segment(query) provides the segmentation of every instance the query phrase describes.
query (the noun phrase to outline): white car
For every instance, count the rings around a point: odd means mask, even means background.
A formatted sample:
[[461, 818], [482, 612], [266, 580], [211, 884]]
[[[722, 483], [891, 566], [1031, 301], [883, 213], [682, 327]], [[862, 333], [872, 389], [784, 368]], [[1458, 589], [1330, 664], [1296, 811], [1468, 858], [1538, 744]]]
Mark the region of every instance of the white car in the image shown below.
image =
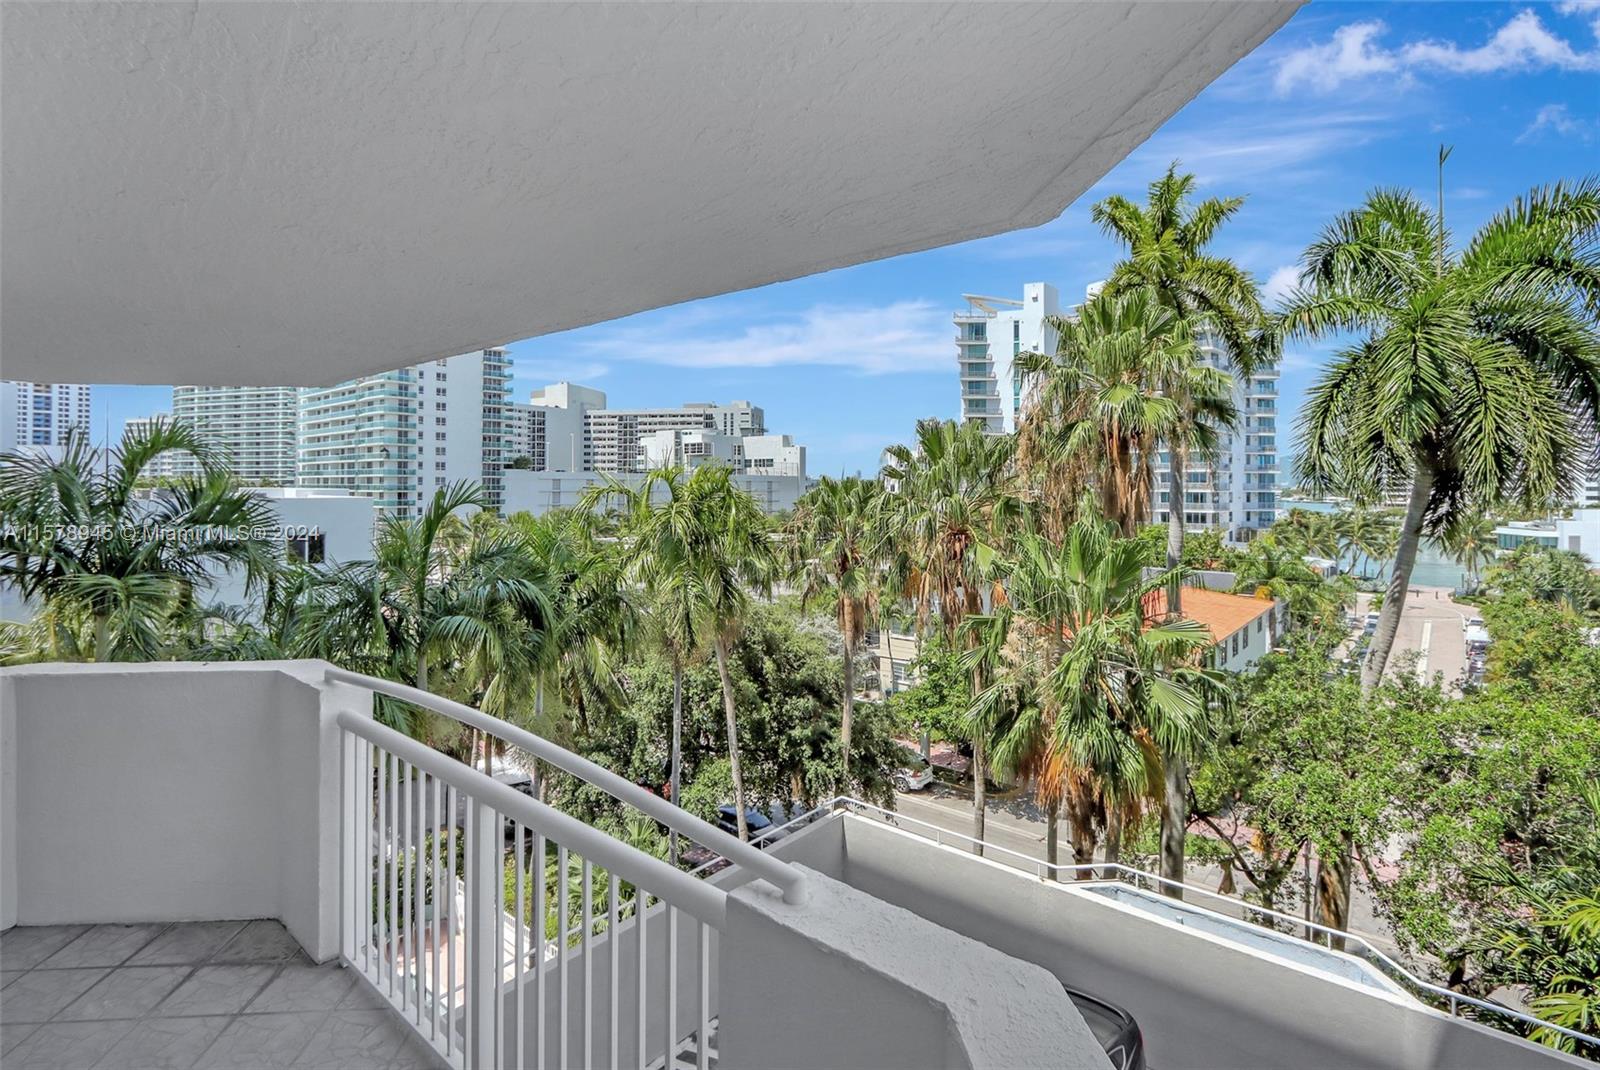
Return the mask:
[[896, 792], [909, 792], [922, 790], [933, 783], [934, 777], [931, 765], [918, 754], [902, 747], [902, 764], [896, 768], [892, 778]]

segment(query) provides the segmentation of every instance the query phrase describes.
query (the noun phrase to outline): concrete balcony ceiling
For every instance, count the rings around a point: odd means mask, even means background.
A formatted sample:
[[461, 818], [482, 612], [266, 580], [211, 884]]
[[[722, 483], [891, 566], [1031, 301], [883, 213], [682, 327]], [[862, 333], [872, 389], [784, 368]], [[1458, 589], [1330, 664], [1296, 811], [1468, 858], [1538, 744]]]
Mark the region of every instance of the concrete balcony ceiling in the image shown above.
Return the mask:
[[320, 4], [150, 3], [6, 3], [0, 76], [0, 360], [5, 378], [59, 381], [313, 385], [621, 316], [632, 312], [1047, 222], [1295, 10], [1297, 2], [970, 4]]

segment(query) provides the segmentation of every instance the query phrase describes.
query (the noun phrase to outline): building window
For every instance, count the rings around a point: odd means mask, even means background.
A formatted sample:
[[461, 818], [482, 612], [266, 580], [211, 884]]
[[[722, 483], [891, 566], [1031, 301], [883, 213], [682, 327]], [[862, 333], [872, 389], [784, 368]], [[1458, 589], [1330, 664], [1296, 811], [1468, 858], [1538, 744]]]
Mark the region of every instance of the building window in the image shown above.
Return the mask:
[[286, 558], [306, 564], [317, 564], [325, 561], [325, 535], [320, 532], [303, 537], [291, 537], [286, 540]]

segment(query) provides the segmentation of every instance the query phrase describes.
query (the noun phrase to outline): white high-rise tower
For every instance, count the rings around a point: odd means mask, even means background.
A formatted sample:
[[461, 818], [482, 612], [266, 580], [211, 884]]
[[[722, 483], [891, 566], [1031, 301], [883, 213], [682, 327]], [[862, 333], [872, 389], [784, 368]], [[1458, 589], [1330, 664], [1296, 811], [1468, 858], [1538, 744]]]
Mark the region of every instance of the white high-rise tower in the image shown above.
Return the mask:
[[1057, 335], [1047, 319], [1060, 315], [1057, 288], [1044, 282], [1026, 283], [1021, 300], [965, 294], [968, 308], [955, 314], [957, 354], [961, 387], [961, 421], [982, 423], [991, 434], [1015, 432], [1028, 386], [1022, 373], [1014, 367], [1015, 357], [1024, 352], [1054, 353]]

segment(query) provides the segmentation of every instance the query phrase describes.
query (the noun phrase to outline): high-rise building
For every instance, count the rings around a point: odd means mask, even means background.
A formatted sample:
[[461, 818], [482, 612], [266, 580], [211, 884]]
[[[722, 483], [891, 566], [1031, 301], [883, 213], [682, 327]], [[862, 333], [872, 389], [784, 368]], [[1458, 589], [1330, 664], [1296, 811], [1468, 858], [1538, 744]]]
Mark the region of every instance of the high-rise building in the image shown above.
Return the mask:
[[955, 314], [958, 371], [961, 388], [961, 421], [981, 423], [992, 434], [1014, 432], [1017, 428], [1028, 386], [1022, 373], [1013, 366], [1016, 357], [1025, 352], [1054, 354], [1057, 334], [1047, 320], [1060, 314], [1058, 293], [1053, 285], [1037, 282], [1024, 285], [1022, 300], [965, 294], [968, 308]]
[[[294, 483], [296, 474], [297, 390], [291, 387], [229, 387], [182, 385], [173, 387], [172, 418], [192, 426], [206, 442], [217, 448], [242, 484], [249, 486], [284, 486]], [[174, 462], [179, 473], [193, 469], [193, 463], [181, 456]]]
[[296, 484], [303, 487], [345, 490], [374, 500], [381, 513], [404, 517], [415, 516], [418, 458], [418, 394], [415, 370], [409, 368], [372, 375], [328, 387], [301, 389], [298, 400]]
[[[168, 480], [180, 476], [180, 467], [184, 473], [189, 471], [191, 466], [179, 466], [182, 456], [172, 451], [164, 451], [155, 456], [145, 467], [141, 474], [147, 479]], [[136, 417], [124, 421], [124, 435], [145, 433], [159, 421], [171, 422], [171, 414], [162, 413], [144, 417]]]
[[[1182, 510], [1186, 525], [1221, 529], [1229, 539], [1246, 542], [1271, 526], [1277, 515], [1279, 469], [1276, 444], [1278, 373], [1275, 363], [1259, 363], [1247, 379], [1236, 370], [1215, 338], [1203, 335], [1199, 340], [1200, 353], [1207, 364], [1234, 374], [1237, 423], [1233, 429], [1221, 431], [1215, 458], [1188, 457], [1185, 464]], [[1163, 449], [1153, 466], [1152, 521], [1166, 523], [1172, 507], [1170, 481], [1170, 454]]]
[[299, 396], [297, 483], [302, 486], [345, 490], [374, 499], [383, 513], [414, 517], [439, 488], [464, 479], [482, 484], [489, 509], [500, 510], [503, 497], [503, 470], [507, 460], [507, 415], [511, 360], [504, 349], [486, 349], [323, 388], [301, 389]]
[[508, 416], [511, 359], [505, 349], [494, 348], [433, 361], [414, 367], [418, 394], [418, 463], [415, 475], [416, 503], [425, 504], [441, 486], [465, 479], [482, 484], [488, 508], [499, 512], [503, 501], [502, 469], [514, 457], [507, 449], [511, 426]]
[[64, 445], [69, 430], [74, 427], [84, 434], [90, 434], [92, 391], [89, 385], [0, 381], [0, 452], [32, 451], [49, 453]]
[[[1222, 434], [1215, 458], [1188, 458], [1181, 506], [1186, 522], [1195, 526], [1221, 528], [1231, 540], [1246, 541], [1272, 524], [1277, 514], [1279, 470], [1276, 443], [1278, 372], [1274, 364], [1260, 364], [1248, 378], [1235, 374], [1238, 424]], [[993, 434], [1015, 432], [1027, 401], [1030, 384], [1012, 362], [1024, 352], [1054, 353], [1058, 338], [1048, 319], [1061, 315], [1056, 288], [1044, 283], [1026, 283], [1021, 300], [964, 294], [969, 308], [955, 314], [963, 422], [979, 422]], [[1165, 523], [1172, 505], [1168, 483], [1169, 455], [1163, 451], [1156, 459], [1150, 519]], [[1198, 339], [1202, 358], [1214, 367], [1235, 371], [1215, 338]], [[1086, 291], [1091, 299], [1100, 286], [1094, 283]]]
[[585, 433], [585, 419], [589, 411], [605, 409], [606, 397], [605, 392], [567, 382], [560, 382], [531, 391], [529, 406], [517, 406], [513, 435], [528, 446], [527, 454], [535, 470], [578, 471], [586, 466], [588, 455]]

